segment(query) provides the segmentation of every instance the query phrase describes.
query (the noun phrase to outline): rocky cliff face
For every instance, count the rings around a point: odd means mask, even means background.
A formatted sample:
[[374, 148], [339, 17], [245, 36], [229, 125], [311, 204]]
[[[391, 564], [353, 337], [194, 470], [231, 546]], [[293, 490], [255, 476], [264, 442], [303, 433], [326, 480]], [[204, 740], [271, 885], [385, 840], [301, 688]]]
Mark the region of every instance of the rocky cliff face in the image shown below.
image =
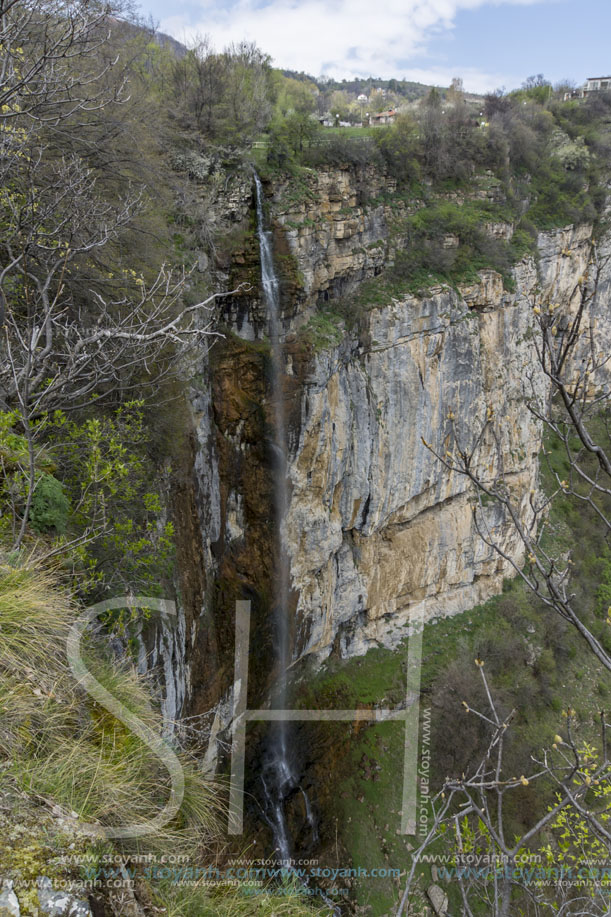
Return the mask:
[[[300, 283], [293, 309], [287, 310], [298, 324], [311, 314], [315, 307], [354, 292], [362, 282], [378, 275], [384, 267], [393, 262], [396, 252], [406, 247], [407, 241], [402, 225], [406, 217], [425, 206], [422, 198], [398, 192], [396, 180], [372, 166], [364, 166], [357, 169], [343, 168], [313, 171], [304, 178], [279, 181], [267, 189], [279, 237], [284, 238], [295, 264]], [[489, 173], [478, 178], [469, 194], [469, 199], [502, 203], [504, 199], [497, 180]], [[488, 223], [486, 229], [493, 238], [511, 238], [513, 228], [509, 223]], [[439, 196], [443, 200], [461, 202], [464, 198], [455, 191]], [[448, 233], [444, 241], [447, 248], [458, 244], [458, 238]]]
[[[502, 471], [522, 498], [522, 512], [527, 515], [531, 488], [536, 486], [541, 430], [524, 405], [526, 376], [532, 371], [532, 386], [542, 395], [546, 382], [536, 371], [532, 309], [535, 293], [549, 291], [560, 306], [569, 309], [578, 277], [584, 273], [589, 255], [590, 228], [586, 227], [540, 236], [541, 262], [539, 272], [530, 258], [516, 267], [516, 293], [504, 292], [500, 275], [482, 271], [481, 282], [460, 289], [434, 288], [425, 297], [403, 297], [366, 314], [366, 335], [346, 337], [341, 345], [317, 354], [304, 387], [299, 437], [291, 467], [293, 494], [286, 530], [300, 621], [298, 652], [325, 655], [334, 647], [343, 655], [363, 653], [370, 645], [396, 643], [415, 614], [427, 617], [462, 612], [499, 591], [509, 568], [478, 536], [473, 519], [473, 492], [465, 478], [446, 470], [438, 458], [458, 445], [470, 452], [487, 420], [492, 418], [476, 451], [475, 470], [484, 480], [491, 481]], [[482, 510], [489, 533], [510, 557], [518, 558], [520, 547], [494, 504]]]
[[390, 249], [389, 230], [395, 211], [405, 213], [408, 205], [397, 198], [393, 208], [389, 202], [396, 190], [396, 182], [370, 167], [357, 172], [349, 170], [320, 171], [311, 175], [308, 180], [295, 187], [293, 183], [281, 183], [270, 189], [273, 212], [278, 227], [283, 231], [301, 277], [301, 300], [299, 314], [302, 319], [320, 302], [327, 302], [356, 288], [357, 284], [378, 274], [386, 263]]
[[[476, 452], [476, 471], [490, 481], [501, 471], [520, 498], [527, 518], [530, 492], [536, 486], [541, 430], [524, 405], [525, 382], [543, 394], [546, 382], [537, 372], [533, 335], [533, 298], [549, 296], [567, 313], [574, 308], [591, 253], [591, 227], [582, 226], [539, 235], [539, 259], [526, 258], [515, 267], [515, 290], [508, 293], [497, 273], [483, 270], [477, 282], [459, 288], [435, 287], [422, 296], [405, 295], [365, 309], [357, 330], [340, 325], [332, 338], [315, 344], [304, 329], [319, 304], [332, 304], [381, 271], [405, 242], [399, 220], [422, 203], [395, 197], [393, 181], [368, 169], [357, 172], [342, 168], [312, 173], [308, 180], [266, 186], [283, 293], [291, 496], [284, 536], [292, 571], [295, 657], [363, 654], [371, 645], [393, 645], [403, 637], [415, 615], [426, 618], [462, 612], [499, 591], [509, 569], [478, 535], [473, 520], [474, 495], [464, 478], [448, 471], [438, 457], [460, 445], [470, 449], [489, 418]], [[268, 385], [266, 323], [258, 293], [258, 255], [254, 233], [252, 187], [248, 174], [236, 172], [209, 202], [214, 210], [228, 193], [232, 207], [218, 221], [229, 242], [214, 264], [219, 285], [246, 280], [252, 287], [224, 301], [223, 317], [231, 332], [202, 367], [202, 378], [194, 388], [195, 446], [195, 487], [185, 505], [197, 505], [201, 535], [200, 548], [186, 551], [184, 569], [198, 556], [204, 572], [180, 588], [191, 596], [184, 626], [191, 713], [217, 710], [213, 734], [225, 727], [230, 711], [234, 599], [248, 597], [253, 600], [253, 632], [262, 660], [271, 654], [270, 613], [272, 514], [270, 486], [272, 412]], [[519, 560], [520, 547], [495, 504], [480, 508], [487, 527], [509, 556]], [[602, 341], [609, 338], [608, 303], [611, 272], [606, 272], [590, 311]], [[510, 237], [512, 227], [499, 221], [488, 228], [492, 236]], [[494, 197], [498, 189], [484, 186], [474, 195]]]

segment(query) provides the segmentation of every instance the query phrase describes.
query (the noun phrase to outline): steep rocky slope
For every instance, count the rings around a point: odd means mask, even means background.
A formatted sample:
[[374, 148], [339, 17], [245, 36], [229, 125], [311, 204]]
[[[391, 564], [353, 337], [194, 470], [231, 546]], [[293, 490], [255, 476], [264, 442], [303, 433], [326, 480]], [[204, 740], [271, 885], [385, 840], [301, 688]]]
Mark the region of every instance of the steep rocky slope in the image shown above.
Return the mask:
[[[291, 470], [293, 497], [286, 529], [301, 624], [299, 651], [327, 654], [335, 643], [342, 654], [362, 653], [370, 644], [394, 642], [417, 610], [427, 617], [463, 611], [499, 590], [508, 566], [477, 536], [472, 517], [473, 492], [465, 479], [447, 471], [436, 457], [459, 443], [469, 451], [492, 411], [495, 416], [496, 439], [488, 429], [478, 450], [476, 473], [490, 482], [501, 469], [523, 496], [523, 513], [528, 514], [529, 494], [536, 482], [541, 430], [524, 405], [527, 375], [532, 369], [534, 389], [541, 391], [545, 380], [534, 372], [537, 363], [532, 331], [534, 295], [550, 293], [559, 305], [569, 310], [577, 279], [584, 273], [589, 256], [590, 227], [541, 235], [539, 272], [530, 258], [516, 267], [516, 292], [505, 293], [499, 274], [482, 271], [480, 283], [455, 289], [433, 288], [424, 297], [401, 297], [366, 314], [365, 334], [346, 337], [340, 345], [316, 355], [304, 386], [300, 430]], [[509, 556], [516, 557], [520, 550], [494, 504], [487, 510], [486, 527]]]

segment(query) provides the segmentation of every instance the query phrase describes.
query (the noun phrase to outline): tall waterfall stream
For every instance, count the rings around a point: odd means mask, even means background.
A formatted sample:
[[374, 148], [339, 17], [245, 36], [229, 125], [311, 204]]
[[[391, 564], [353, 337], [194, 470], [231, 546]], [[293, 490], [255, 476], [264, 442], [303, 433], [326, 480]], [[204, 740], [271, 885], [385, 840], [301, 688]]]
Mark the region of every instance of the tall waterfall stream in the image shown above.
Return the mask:
[[[257, 227], [259, 241], [263, 295], [268, 315], [272, 352], [272, 395], [274, 407], [274, 504], [277, 540], [275, 548], [274, 609], [274, 647], [277, 677], [271, 695], [272, 708], [287, 709], [287, 671], [291, 661], [291, 631], [289, 617], [290, 574], [288, 557], [283, 545], [282, 531], [288, 508], [288, 462], [285, 409], [283, 387], [284, 365], [281, 330], [279, 284], [274, 267], [272, 249], [272, 233], [265, 228], [262, 185], [255, 171]], [[291, 871], [291, 844], [285, 809], [286, 799], [295, 791], [302, 793], [307, 822], [314, 845], [319, 841], [317, 822], [307, 794], [299, 782], [300, 776], [289, 750], [290, 722], [281, 720], [273, 723], [264, 758], [261, 778], [266, 808], [266, 818], [272, 830], [277, 859]], [[319, 888], [320, 898], [332, 908], [335, 917], [341, 914], [339, 907]]]
[[[288, 506], [286, 422], [282, 380], [284, 369], [281, 333], [279, 283], [274, 268], [272, 250], [272, 233], [265, 228], [262, 187], [259, 177], [255, 172], [257, 227], [259, 241], [263, 295], [268, 316], [272, 353], [272, 396], [274, 411], [274, 505], [277, 539], [275, 554], [274, 587], [273, 596], [275, 615], [273, 624], [276, 678], [271, 697], [272, 706], [279, 709], [287, 709], [287, 671], [291, 657], [289, 611], [288, 607], [290, 586], [288, 557], [282, 543], [282, 530]], [[287, 741], [290, 724], [284, 720], [273, 724], [263, 767], [262, 780], [267, 808], [266, 814], [272, 828], [278, 860], [289, 861], [291, 854], [289, 835], [284, 808], [285, 799], [298, 785], [298, 775], [295, 771], [289, 754]]]

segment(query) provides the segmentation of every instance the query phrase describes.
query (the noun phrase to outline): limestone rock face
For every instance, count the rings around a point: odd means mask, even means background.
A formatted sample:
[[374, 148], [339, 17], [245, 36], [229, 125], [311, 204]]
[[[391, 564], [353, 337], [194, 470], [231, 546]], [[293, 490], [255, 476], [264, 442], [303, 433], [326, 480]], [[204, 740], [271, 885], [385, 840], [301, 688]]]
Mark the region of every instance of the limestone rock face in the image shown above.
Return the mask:
[[439, 917], [445, 917], [448, 909], [448, 896], [441, 887], [435, 884], [431, 884], [427, 890], [427, 895], [433, 908], [435, 914]]
[[[541, 263], [539, 274], [529, 259], [516, 268], [516, 293], [505, 293], [499, 274], [482, 272], [481, 281], [455, 290], [437, 287], [421, 298], [410, 296], [368, 312], [367, 331], [317, 355], [303, 389], [299, 435], [291, 459], [292, 497], [285, 530], [294, 587], [298, 595], [298, 641], [295, 654], [313, 653], [324, 658], [334, 646], [343, 656], [364, 653], [371, 645], [392, 645], [401, 639], [416, 614], [427, 618], [461, 612], [498, 592], [510, 568], [478, 535], [473, 520], [474, 493], [465, 477], [449, 472], [438, 459], [459, 446], [469, 452], [484, 429], [475, 456], [475, 472], [490, 482], [502, 471], [521, 501], [524, 519], [528, 517], [530, 489], [536, 487], [541, 428], [523, 404], [526, 394], [544, 395], [546, 382], [538, 371], [533, 334], [533, 304], [536, 292], [552, 296], [567, 313], [575, 306], [576, 281], [587, 267], [590, 231], [588, 227], [543, 235], [540, 239]], [[494, 504], [481, 507], [488, 531], [510, 557], [520, 560], [520, 546]]]
[[38, 881], [38, 895], [41, 912], [49, 917], [92, 917], [92, 913], [88, 903], [84, 900], [62, 891], [54, 891], [51, 881], [48, 877], [41, 877]]
[[[316, 303], [350, 291], [362, 281], [379, 273], [388, 257], [389, 228], [393, 212], [387, 199], [395, 190], [396, 182], [372, 168], [364, 168], [357, 174], [349, 169], [314, 172], [308, 179], [307, 186], [299, 196], [282, 184], [273, 189], [274, 218], [284, 231], [291, 251], [297, 262], [302, 277], [303, 299], [301, 318], [308, 314]], [[396, 201], [395, 208], [405, 210], [405, 201]]]
[[[316, 305], [353, 292], [360, 283], [377, 275], [395, 259], [397, 252], [409, 246], [409, 240], [400, 226], [406, 217], [427, 206], [425, 198], [398, 194], [396, 180], [370, 164], [356, 168], [344, 167], [317, 170], [300, 179], [297, 187], [289, 181], [280, 182], [267, 189], [276, 226], [282, 229], [291, 254], [295, 260], [301, 280], [298, 308], [292, 319], [299, 324], [312, 313]], [[463, 203], [466, 198], [498, 201], [498, 188], [474, 189], [467, 195], [456, 192], [447, 193], [443, 198], [456, 203]], [[514, 225], [504, 222], [487, 222], [483, 228], [492, 239], [510, 241], [514, 231]], [[458, 236], [447, 232], [442, 243], [444, 248], [451, 249], [460, 245]]]
[[10, 880], [5, 880], [0, 891], [0, 917], [20, 917], [21, 911], [19, 901], [13, 889], [14, 882]]
[[[290, 562], [295, 633], [294, 654], [322, 660], [333, 651], [349, 657], [376, 645], [396, 646], [415, 620], [460, 613], [500, 591], [512, 567], [479, 537], [472, 514], [477, 496], [468, 481], [442, 464], [456, 448], [473, 452], [474, 473], [491, 483], [501, 472], [528, 520], [532, 490], [536, 490], [541, 428], [524, 404], [526, 396], [545, 397], [548, 390], [536, 358], [536, 302], [554, 303], [566, 326], [581, 301], [580, 279], [587, 278], [592, 252], [591, 226], [569, 227], [538, 235], [539, 258], [526, 257], [515, 267], [512, 293], [495, 270], [482, 270], [474, 283], [433, 287], [421, 295], [405, 295], [365, 310], [358, 332], [334, 325], [334, 332], [315, 344], [302, 331], [321, 304], [333, 305], [391, 264], [398, 251], [409, 246], [405, 218], [425, 203], [397, 193], [392, 179], [373, 168], [329, 168], [265, 184], [265, 193], [282, 296], [290, 489], [290, 503], [282, 534]], [[273, 413], [268, 370], [267, 320], [259, 294], [260, 265], [253, 220], [252, 177], [237, 174], [230, 179], [231, 213], [217, 216], [217, 224], [234, 224], [234, 245], [219, 246], [219, 284], [234, 276], [235, 263], [252, 288], [246, 297], [231, 296], [222, 313], [232, 332], [203, 363], [201, 386], [193, 383], [194, 489], [203, 585], [199, 606], [195, 588], [181, 637], [186, 661], [176, 696], [190, 696], [189, 713], [208, 717], [213, 736], [225, 734], [231, 719], [234, 599], [251, 596], [253, 637], [260, 647], [262, 672], [270, 639], [269, 596], [273, 594]], [[610, 349], [611, 237], [598, 244], [599, 282], [585, 318], [603, 352]], [[521, 561], [521, 545], [494, 501], [478, 507], [480, 521], [510, 559]], [[510, 240], [514, 226], [492, 221], [484, 227], [492, 238]], [[496, 201], [493, 185], [474, 195]], [[443, 243], [453, 247], [457, 240], [449, 234]], [[219, 181], [215, 209], [223, 199]], [[190, 549], [183, 565], [193, 567]]]

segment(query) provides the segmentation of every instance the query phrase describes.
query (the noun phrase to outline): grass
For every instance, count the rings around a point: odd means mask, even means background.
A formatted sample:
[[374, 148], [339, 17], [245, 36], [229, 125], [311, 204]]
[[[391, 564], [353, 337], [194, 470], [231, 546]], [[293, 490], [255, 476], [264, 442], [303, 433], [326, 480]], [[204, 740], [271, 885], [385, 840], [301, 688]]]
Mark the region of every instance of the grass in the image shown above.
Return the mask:
[[2, 639], [0, 643], [0, 666], [4, 672], [25, 681], [39, 676], [51, 679], [63, 672], [62, 648], [70, 625], [76, 616], [75, 608], [67, 597], [53, 589], [53, 578], [49, 573], [23, 568], [5, 567], [0, 569], [0, 619], [2, 630]]
[[[82, 695], [71, 676], [65, 651], [66, 638], [77, 613], [75, 605], [59, 590], [50, 573], [34, 568], [4, 568], [0, 572], [0, 624], [2, 639], [0, 650], [0, 701], [4, 708], [0, 736], [0, 753], [11, 760], [10, 770], [19, 786], [29, 793], [48, 798], [80, 819], [106, 826], [151, 822], [164, 806], [169, 789], [169, 778], [163, 765], [146, 745], [108, 712]], [[155, 843], [183, 843], [190, 846], [215, 832], [220, 789], [197, 778], [196, 766], [184, 757], [186, 781], [185, 804], [175, 822], [156, 832]], [[109, 660], [93, 642], [86, 650], [87, 665], [99, 682], [154, 732], [161, 731], [161, 716], [151, 703], [149, 687], [130, 665]]]
[[[388, 305], [391, 300], [410, 295], [421, 295], [434, 286], [442, 284], [457, 290], [460, 283], [479, 283], [479, 272], [486, 269], [496, 270], [502, 277], [505, 290], [514, 291], [512, 267], [526, 255], [536, 255], [536, 229], [528, 220], [517, 221], [510, 205], [467, 199], [460, 202], [434, 197], [412, 213], [397, 212], [393, 220], [390, 235], [395, 248], [394, 262], [379, 275], [361, 283], [357, 291], [336, 306], [349, 323], [357, 319], [366, 311]], [[484, 224], [494, 222], [517, 223], [511, 241], [493, 239], [484, 230]], [[385, 202], [396, 209], [397, 201], [405, 199], [405, 194], [396, 194], [393, 199]], [[445, 240], [452, 235], [457, 243], [448, 247]], [[413, 203], [414, 197], [410, 194], [407, 198]]]
[[320, 311], [313, 315], [301, 333], [302, 338], [316, 352], [322, 351], [338, 345], [344, 336], [342, 316], [329, 310]]
[[313, 917], [330, 917], [332, 912], [328, 907], [315, 905], [304, 900], [303, 891], [287, 882], [282, 889], [244, 884], [240, 890], [220, 887], [212, 893], [208, 887], [194, 886], [190, 888], [171, 886], [161, 891], [158, 900], [165, 910], [167, 917], [252, 917]]
[[360, 126], [356, 125], [349, 128], [341, 127], [336, 127], [324, 128], [320, 138], [324, 143], [326, 138], [337, 137], [374, 137], [380, 129], [386, 127], [385, 125], [377, 126]]
[[[194, 863], [215, 861], [224, 788], [204, 777], [193, 758], [175, 748], [183, 769], [185, 784], [184, 800], [177, 815], [164, 827], [155, 826], [154, 834], [143, 838], [101, 842], [83, 834], [83, 823], [107, 827], [152, 823], [167, 801], [171, 783], [162, 761], [118, 719], [83, 693], [72, 678], [65, 652], [67, 634], [79, 611], [51, 572], [29, 565], [14, 567], [3, 565], [0, 569], [0, 762], [3, 802], [10, 801], [8, 822], [0, 805], [0, 854], [5, 876], [32, 886], [20, 896], [23, 916], [37, 913], [36, 876], [49, 875], [57, 879], [74, 878], [74, 866], [65, 865], [75, 853], [84, 857], [82, 880], [96, 874], [109, 851], [128, 859], [134, 853], [185, 855]], [[328, 914], [328, 908], [314, 908], [298, 887], [258, 889], [254, 898], [245, 884], [217, 888], [159, 881], [151, 884], [148, 894], [173, 917], [212, 915], [223, 917]], [[149, 685], [129, 664], [118, 664], [104, 654], [98, 642], [91, 640], [83, 649], [88, 668], [95, 678], [156, 734], [162, 733], [162, 717], [151, 700]], [[59, 830], [49, 812], [61, 813], [63, 829]]]

